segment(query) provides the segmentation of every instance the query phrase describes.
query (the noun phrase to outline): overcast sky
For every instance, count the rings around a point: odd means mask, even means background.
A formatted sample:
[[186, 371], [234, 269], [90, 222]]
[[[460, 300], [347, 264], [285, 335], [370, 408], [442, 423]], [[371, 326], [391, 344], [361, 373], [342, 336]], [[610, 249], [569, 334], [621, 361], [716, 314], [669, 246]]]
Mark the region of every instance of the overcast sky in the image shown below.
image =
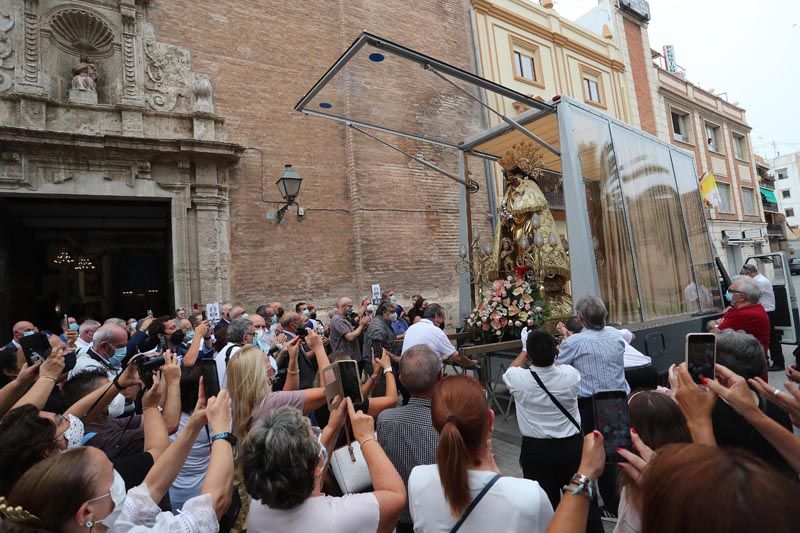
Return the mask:
[[[729, 101], [736, 102], [746, 110], [748, 122], [753, 129], [751, 139], [756, 152], [772, 157], [774, 140], [778, 152], [784, 154], [800, 150], [800, 0], [650, 0], [651, 16], [649, 31], [651, 47], [660, 51], [664, 44], [674, 45], [677, 64], [686, 69], [688, 80], [705, 89], [714, 89], [717, 94], [727, 92]], [[555, 0], [555, 9], [567, 18], [575, 19], [596, 5], [598, 0]]]

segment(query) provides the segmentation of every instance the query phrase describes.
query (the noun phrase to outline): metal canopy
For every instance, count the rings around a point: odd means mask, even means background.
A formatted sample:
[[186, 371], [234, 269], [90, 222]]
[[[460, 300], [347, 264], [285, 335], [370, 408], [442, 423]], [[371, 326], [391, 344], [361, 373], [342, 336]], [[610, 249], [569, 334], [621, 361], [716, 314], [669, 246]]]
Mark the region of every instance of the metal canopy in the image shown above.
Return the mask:
[[[484, 130], [485, 124], [481, 119], [485, 110], [498, 115], [511, 128], [515, 128], [557, 155], [557, 150], [510, 118], [505, 116], [483, 103], [482, 89], [521, 104], [543, 115], [553, 113], [553, 106], [368, 32], [363, 32], [293, 108], [297, 111], [342, 122], [364, 133], [365, 128], [386, 134], [413, 139], [441, 147], [463, 150], [462, 142]], [[479, 150], [471, 150], [475, 155], [495, 159], [490, 154], [481, 154]]]

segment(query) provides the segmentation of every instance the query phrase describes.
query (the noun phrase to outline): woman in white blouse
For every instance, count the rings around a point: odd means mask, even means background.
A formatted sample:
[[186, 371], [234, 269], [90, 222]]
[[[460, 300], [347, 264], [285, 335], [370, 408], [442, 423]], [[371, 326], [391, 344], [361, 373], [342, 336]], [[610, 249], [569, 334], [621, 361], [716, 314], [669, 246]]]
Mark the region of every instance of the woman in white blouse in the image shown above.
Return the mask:
[[486, 403], [485, 391], [480, 382], [466, 375], [449, 376], [435, 386], [432, 401], [432, 423], [440, 435], [436, 464], [417, 466], [412, 470], [408, 483], [410, 511], [416, 532], [450, 531], [460, 522], [459, 533], [482, 532], [544, 532], [553, 515], [553, 509], [546, 495], [537, 482], [525, 479], [501, 476], [493, 458], [490, 440], [494, 421], [494, 414]]
[[164, 497], [184, 462], [200, 430], [208, 423], [213, 436], [227, 435], [230, 427], [230, 404], [227, 391], [222, 390], [219, 395], [208, 400], [207, 409], [201, 399], [180, 435], [157, 460], [142, 484], [126, 492], [124, 482], [104, 453], [94, 447], [79, 447], [53, 455], [35, 465], [22, 476], [0, 508], [3, 519], [2, 530], [83, 532], [87, 531], [112, 532], [142, 531], [211, 533], [219, 530], [218, 518], [229, 507], [233, 477], [233, 456], [230, 442], [224, 438], [213, 438], [209, 467], [200, 496], [188, 499], [179, 515], [161, 511], [157, 504]]

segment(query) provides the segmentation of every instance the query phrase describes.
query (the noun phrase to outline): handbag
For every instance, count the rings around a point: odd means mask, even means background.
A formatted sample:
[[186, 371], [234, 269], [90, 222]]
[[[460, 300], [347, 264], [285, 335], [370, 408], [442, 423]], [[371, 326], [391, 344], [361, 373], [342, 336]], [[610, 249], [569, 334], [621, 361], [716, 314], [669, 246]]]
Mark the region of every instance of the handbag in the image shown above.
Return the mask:
[[578, 430], [582, 434], [582, 429], [580, 425], [564, 406], [559, 402], [551, 392], [547, 389], [538, 375], [530, 368], [530, 371], [534, 378], [537, 383], [540, 387], [548, 396], [553, 403], [568, 419]]
[[332, 453], [330, 461], [332, 473], [341, 490], [345, 494], [359, 493], [364, 492], [371, 487], [372, 483], [368, 466], [361, 450], [360, 444], [357, 441], [353, 442], [350, 434], [349, 425], [345, 422], [345, 428], [348, 444], [337, 449]]

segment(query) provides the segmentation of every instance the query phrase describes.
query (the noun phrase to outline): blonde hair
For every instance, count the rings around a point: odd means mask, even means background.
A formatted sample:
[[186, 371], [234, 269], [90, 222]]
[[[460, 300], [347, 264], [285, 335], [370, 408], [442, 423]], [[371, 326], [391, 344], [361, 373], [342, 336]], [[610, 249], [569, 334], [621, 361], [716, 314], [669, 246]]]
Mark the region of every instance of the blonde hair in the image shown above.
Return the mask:
[[267, 377], [267, 363], [264, 354], [258, 347], [252, 345], [241, 348], [230, 360], [227, 367], [228, 388], [232, 401], [233, 423], [233, 432], [240, 441], [244, 441], [249, 429], [249, 422], [254, 410], [268, 395], [271, 389]]

